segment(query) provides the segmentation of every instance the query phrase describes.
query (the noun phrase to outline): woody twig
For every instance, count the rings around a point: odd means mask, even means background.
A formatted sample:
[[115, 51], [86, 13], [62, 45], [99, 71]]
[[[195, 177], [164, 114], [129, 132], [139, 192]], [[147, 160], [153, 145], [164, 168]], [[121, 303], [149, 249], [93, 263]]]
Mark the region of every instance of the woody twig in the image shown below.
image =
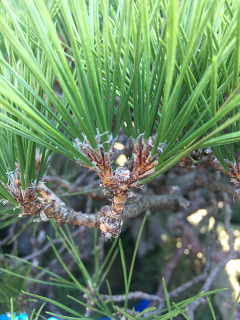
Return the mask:
[[127, 198], [129, 197], [131, 189], [140, 188], [138, 182], [149, 174], [153, 173], [158, 162], [157, 160], [163, 149], [159, 148], [154, 156], [152, 156], [153, 143], [151, 138], [145, 140], [142, 134], [136, 140], [132, 139], [131, 143], [133, 151], [133, 167], [130, 171], [127, 167], [119, 167], [114, 170], [112, 167], [111, 159], [113, 155], [113, 149], [114, 141], [111, 136], [109, 139], [110, 143], [108, 152], [105, 151], [99, 137], [96, 138], [98, 143], [98, 149], [93, 149], [86, 139], [82, 143], [79, 139], [75, 140], [75, 146], [94, 164], [94, 168], [88, 168], [95, 171], [101, 179], [104, 187], [111, 191], [113, 197], [111, 206], [105, 206], [102, 212], [100, 220], [100, 228], [104, 238], [108, 239], [117, 237], [120, 233], [123, 221], [123, 215], [126, 205]]

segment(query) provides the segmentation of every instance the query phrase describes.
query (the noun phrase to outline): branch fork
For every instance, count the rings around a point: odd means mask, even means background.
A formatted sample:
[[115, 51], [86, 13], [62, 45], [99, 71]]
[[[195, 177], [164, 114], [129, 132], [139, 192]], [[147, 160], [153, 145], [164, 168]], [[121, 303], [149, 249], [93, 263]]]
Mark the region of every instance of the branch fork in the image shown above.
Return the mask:
[[112, 196], [111, 205], [106, 206], [101, 209], [101, 213], [97, 215], [88, 215], [74, 212], [74, 210], [66, 207], [65, 203], [54, 194], [41, 182], [37, 184], [34, 182], [29, 183], [25, 190], [22, 188], [20, 173], [18, 169], [10, 176], [8, 184], [4, 185], [7, 190], [18, 203], [21, 211], [20, 216], [32, 216], [36, 217], [35, 221], [46, 221], [50, 218], [54, 218], [58, 224], [70, 222], [74, 225], [85, 225], [100, 228], [102, 235], [105, 239], [116, 238], [120, 234], [124, 218], [123, 213], [125, 209], [127, 200], [132, 194], [131, 190], [135, 188], [141, 188], [139, 181], [149, 174], [153, 173], [158, 162], [158, 156], [162, 153], [164, 146], [158, 148], [156, 154], [152, 157], [153, 142], [151, 136], [147, 141], [141, 134], [136, 140], [132, 139], [131, 144], [133, 151], [132, 169], [120, 166], [115, 169], [112, 166], [113, 147], [115, 140], [109, 138], [109, 151], [105, 151], [102, 143], [97, 140], [98, 144], [98, 149], [93, 149], [86, 139], [82, 142], [76, 138], [75, 145], [94, 165], [90, 169], [95, 171], [102, 180], [102, 185], [106, 187], [110, 191]]
[[158, 158], [164, 149], [159, 148], [154, 156], [151, 155], [153, 144], [151, 137], [148, 140], [144, 139], [143, 135], [141, 135], [136, 139], [132, 139], [131, 144], [133, 151], [133, 167], [131, 170], [125, 167], [119, 167], [114, 170], [112, 166], [113, 147], [115, 140], [112, 140], [109, 145], [109, 152], [105, 151], [102, 144], [98, 142], [98, 149], [93, 149], [86, 139], [82, 143], [79, 139], [75, 140], [75, 146], [95, 165], [93, 168], [87, 167], [90, 169], [95, 171], [101, 179], [104, 186], [111, 190], [113, 197], [111, 206], [106, 206], [101, 210], [100, 227], [104, 238], [109, 239], [113, 237], [115, 238], [120, 234], [122, 225], [122, 217], [126, 204], [127, 199], [130, 194], [130, 190], [136, 188], [140, 188], [138, 182], [146, 176], [154, 172], [155, 168], [158, 163]]

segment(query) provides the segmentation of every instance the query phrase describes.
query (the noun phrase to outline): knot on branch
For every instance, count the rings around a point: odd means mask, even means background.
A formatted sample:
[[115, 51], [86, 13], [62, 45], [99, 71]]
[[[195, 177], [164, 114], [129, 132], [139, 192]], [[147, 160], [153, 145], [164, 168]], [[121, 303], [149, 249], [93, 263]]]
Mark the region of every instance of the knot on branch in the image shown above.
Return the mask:
[[112, 204], [107, 211], [103, 210], [101, 218], [100, 226], [103, 236], [108, 239], [112, 237], [117, 237], [121, 231], [122, 221], [122, 215], [125, 208], [127, 199], [130, 193], [130, 189], [136, 188], [140, 188], [138, 182], [149, 174], [153, 173], [158, 162], [158, 156], [162, 153], [164, 146], [158, 148], [154, 156], [152, 156], [153, 144], [151, 137], [148, 140], [144, 139], [143, 133], [136, 139], [132, 139], [131, 144], [133, 151], [133, 168], [130, 170], [124, 167], [118, 167], [115, 171], [112, 167], [111, 157], [113, 156], [113, 148], [115, 140], [109, 143], [109, 151], [105, 152], [103, 145], [99, 140], [99, 135], [96, 139], [98, 142], [98, 149], [93, 149], [86, 138], [83, 143], [78, 139], [75, 140], [75, 146], [94, 164], [94, 168], [87, 167], [90, 169], [94, 170], [102, 180], [103, 185], [112, 191], [113, 197]]
[[121, 214], [117, 214], [112, 212], [113, 209], [109, 206], [104, 206], [101, 210], [100, 224], [100, 228], [103, 235], [104, 235], [105, 240], [118, 237], [119, 233], [120, 235], [122, 225], [123, 223]]

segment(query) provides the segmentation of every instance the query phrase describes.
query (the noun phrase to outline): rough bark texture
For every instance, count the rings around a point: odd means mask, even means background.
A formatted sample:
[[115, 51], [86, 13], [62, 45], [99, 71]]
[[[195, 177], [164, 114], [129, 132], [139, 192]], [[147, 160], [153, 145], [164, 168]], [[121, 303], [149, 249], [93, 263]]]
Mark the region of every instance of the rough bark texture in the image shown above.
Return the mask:
[[236, 186], [240, 187], [240, 156], [237, 154], [235, 157], [235, 161], [231, 162], [225, 159], [225, 163], [228, 169], [224, 168], [218, 160], [210, 148], [207, 148], [207, 149], [203, 151], [199, 150], [196, 150], [191, 153], [189, 157], [184, 158], [180, 163], [180, 166], [185, 167], [194, 167], [203, 166], [207, 168], [208, 167], [212, 167], [215, 169], [220, 171], [231, 178], [231, 182], [233, 182]]
[[107, 239], [118, 236], [121, 230], [123, 213], [126, 206], [126, 202], [132, 188], [139, 188], [138, 181], [142, 179], [146, 176], [154, 172], [155, 167], [158, 163], [157, 158], [163, 150], [159, 148], [154, 156], [151, 155], [153, 144], [151, 137], [147, 142], [141, 134], [136, 141], [132, 139], [131, 143], [133, 151], [133, 168], [130, 170], [124, 167], [119, 167], [114, 171], [111, 164], [111, 158], [113, 154], [113, 145], [114, 141], [110, 144], [110, 148], [109, 152], [105, 152], [102, 144], [98, 143], [98, 149], [94, 150], [86, 141], [83, 143], [78, 140], [74, 142], [76, 146], [96, 167], [90, 169], [95, 170], [96, 172], [102, 180], [102, 184], [112, 192], [113, 198], [111, 207], [106, 207], [102, 210], [100, 222], [100, 227], [103, 236]]
[[[102, 180], [102, 185], [106, 187], [110, 192], [112, 196], [112, 205], [101, 208], [101, 212], [96, 215], [77, 213], [72, 209], [67, 207], [64, 202], [41, 183], [37, 186], [33, 183], [28, 186], [26, 190], [22, 190], [19, 168], [16, 169], [16, 176], [9, 185], [5, 186], [14, 199], [17, 201], [21, 210], [21, 216], [36, 216], [38, 221], [46, 221], [50, 218], [54, 218], [59, 224], [66, 223], [70, 223], [74, 225], [82, 225], [100, 228], [104, 238], [108, 239], [117, 237], [120, 233], [123, 222], [125, 219], [133, 217], [135, 211], [138, 213], [145, 210], [136, 209], [136, 203], [129, 217], [128, 210], [124, 213], [127, 200], [131, 192], [131, 189], [140, 188], [138, 182], [149, 174], [153, 173], [158, 162], [158, 157], [164, 149], [159, 148], [154, 156], [151, 155], [153, 147], [152, 139], [147, 140], [141, 135], [135, 140], [132, 139], [131, 144], [133, 152], [132, 168], [119, 167], [114, 170], [112, 166], [113, 146], [115, 141], [111, 140], [109, 151], [105, 151], [102, 144], [98, 141], [98, 149], [94, 150], [88, 142], [75, 141], [76, 147], [94, 164], [94, 168], [88, 168], [95, 171]], [[227, 175], [231, 177], [231, 181], [239, 186], [240, 174], [239, 162], [237, 158], [235, 163], [227, 162], [226, 163], [230, 171], [224, 169], [209, 148], [203, 152], [199, 150], [194, 151], [189, 157], [182, 160], [180, 165], [184, 167], [193, 166], [212, 166]], [[151, 206], [148, 200], [147, 206]], [[139, 205], [143, 206], [142, 201]]]
[[[62, 200], [53, 193], [42, 183], [36, 184], [32, 183], [23, 191], [20, 178], [20, 173], [17, 166], [16, 173], [16, 177], [12, 178], [11, 183], [4, 186], [18, 203], [21, 210], [20, 216], [36, 216], [38, 221], [46, 221], [50, 218], [53, 218], [60, 224], [69, 222], [75, 225], [86, 225], [90, 227], [96, 227], [100, 228], [104, 238], [108, 239], [117, 237], [120, 233], [123, 222], [123, 213], [125, 209], [127, 200], [130, 194], [130, 190], [134, 188], [140, 188], [138, 182], [146, 176], [154, 172], [155, 167], [158, 163], [157, 159], [163, 150], [159, 148], [154, 156], [151, 155], [153, 147], [152, 139], [145, 140], [142, 134], [135, 140], [131, 140], [132, 151], [133, 153], [132, 170], [125, 167], [118, 167], [114, 170], [112, 166], [113, 147], [115, 142], [112, 137], [108, 137], [111, 142], [109, 145], [109, 151], [106, 152], [99, 136], [96, 140], [98, 144], [98, 149], [93, 149], [86, 139], [83, 143], [78, 139], [75, 140], [75, 146], [90, 160], [93, 165], [90, 169], [95, 171], [102, 180], [102, 185], [109, 190], [112, 196], [112, 205], [103, 207], [100, 215], [88, 215], [80, 213], [78, 214], [73, 210], [67, 207]], [[87, 164], [80, 163], [85, 166]]]

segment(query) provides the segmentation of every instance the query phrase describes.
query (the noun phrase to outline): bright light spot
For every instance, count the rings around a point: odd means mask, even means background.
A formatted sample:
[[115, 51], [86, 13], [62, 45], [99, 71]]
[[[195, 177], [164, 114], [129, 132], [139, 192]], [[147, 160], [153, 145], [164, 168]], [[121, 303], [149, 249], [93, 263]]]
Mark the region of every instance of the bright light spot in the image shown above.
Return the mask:
[[238, 251], [240, 250], [240, 237], [239, 236], [235, 238], [234, 248], [237, 252]]
[[238, 278], [240, 274], [240, 261], [239, 259], [237, 260], [231, 260], [227, 263], [226, 268], [225, 268], [228, 275], [229, 275], [229, 279], [234, 291], [234, 295], [233, 299], [235, 300], [236, 299], [238, 294], [240, 290], [240, 286], [238, 280]]
[[228, 251], [229, 249], [229, 237], [223, 226], [224, 225], [218, 225], [217, 228], [218, 235], [218, 239], [221, 244], [223, 248], [223, 251]]
[[116, 163], [121, 166], [124, 166], [125, 162], [127, 162], [127, 159], [125, 155], [123, 154], [121, 154], [121, 156], [120, 154], [116, 160]]
[[177, 242], [176, 245], [176, 246], [178, 249], [182, 248], [182, 243], [181, 242]]
[[182, 238], [178, 237], [180, 238], [176, 238], [176, 246], [177, 248], [181, 248], [182, 246]]
[[202, 259], [204, 256], [202, 252], [198, 252], [197, 254], [197, 258]]
[[233, 232], [235, 237], [239, 237], [240, 235], [240, 231], [238, 230], [234, 230], [234, 232]]
[[[239, 283], [238, 278], [240, 275], [240, 259], [233, 259], [235, 260], [230, 260], [227, 264], [225, 269], [229, 277], [229, 280], [232, 286], [233, 290], [233, 300], [236, 300], [236, 298], [240, 290], [240, 286]], [[228, 251], [229, 249], [229, 236], [227, 232], [225, 230], [223, 225], [218, 225], [217, 230], [218, 234], [218, 238], [222, 246], [224, 251]], [[235, 237], [234, 249], [238, 251], [239, 249], [240, 251], [240, 231], [238, 230], [233, 230], [233, 233]]]
[[[124, 122], [123, 122], [126, 127], [127, 127], [127, 124], [125, 120]], [[134, 121], [132, 121], [132, 125], [134, 128]]]
[[188, 249], [191, 249], [192, 247], [191, 243], [190, 245], [189, 243], [187, 246]]
[[163, 241], [164, 241], [168, 240], [168, 236], [165, 234], [161, 234], [161, 236], [160, 236]]
[[122, 143], [116, 142], [115, 141], [114, 148], [118, 150], [123, 150], [125, 147]]
[[218, 207], [219, 209], [223, 208], [224, 204], [224, 202], [223, 201], [219, 201], [218, 203]]
[[215, 222], [215, 218], [214, 217], [210, 217], [209, 219], [209, 223], [208, 227], [209, 231], [213, 229]]
[[208, 227], [205, 225], [200, 228], [200, 233], [204, 234], [205, 233], [208, 231]]
[[236, 229], [233, 231], [233, 233], [235, 237], [234, 249], [237, 251], [240, 251], [240, 231]]
[[223, 247], [224, 251], [228, 251], [229, 249], [228, 239], [223, 238], [222, 240], [221, 238], [221, 244]]
[[187, 218], [188, 222], [192, 224], [193, 225], [197, 225], [203, 218], [203, 217], [207, 215], [207, 210], [205, 209], [200, 209], [198, 210], [194, 213], [188, 216]]
[[190, 253], [189, 249], [185, 249], [184, 252], [185, 255], [188, 255]]

